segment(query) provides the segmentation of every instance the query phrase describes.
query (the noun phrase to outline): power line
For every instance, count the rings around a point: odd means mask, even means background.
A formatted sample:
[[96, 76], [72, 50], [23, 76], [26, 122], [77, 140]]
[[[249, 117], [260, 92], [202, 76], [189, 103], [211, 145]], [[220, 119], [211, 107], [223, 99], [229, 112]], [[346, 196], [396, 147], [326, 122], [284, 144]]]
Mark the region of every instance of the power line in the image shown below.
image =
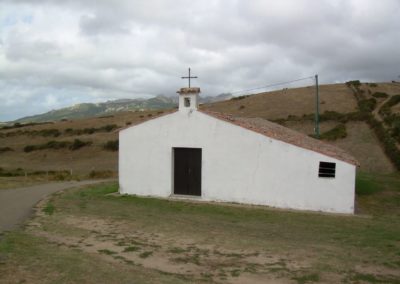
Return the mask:
[[309, 79], [314, 79], [314, 76], [311, 76], [307, 77], [296, 79], [289, 81], [282, 82], [270, 84], [265, 86], [250, 89], [242, 90], [238, 91], [230, 92], [232, 94], [244, 92], [247, 92], [262, 89], [271, 87], [276, 86], [287, 84], [304, 80]]

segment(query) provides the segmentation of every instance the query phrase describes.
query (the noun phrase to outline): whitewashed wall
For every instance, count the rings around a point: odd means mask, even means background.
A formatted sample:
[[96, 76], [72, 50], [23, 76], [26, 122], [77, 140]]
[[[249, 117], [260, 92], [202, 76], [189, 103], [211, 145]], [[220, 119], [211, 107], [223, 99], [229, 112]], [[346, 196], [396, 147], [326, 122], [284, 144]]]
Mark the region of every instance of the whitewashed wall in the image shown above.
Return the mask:
[[[212, 200], [267, 205], [275, 207], [345, 213], [354, 213], [355, 166], [315, 152], [282, 142], [218, 119], [197, 111], [188, 112], [180, 111], [133, 126], [120, 132], [119, 143], [119, 173], [120, 193], [150, 196], [169, 197], [173, 192], [173, 171], [172, 164], [174, 147], [202, 148], [202, 200]], [[319, 161], [336, 162], [336, 178], [318, 178]]]

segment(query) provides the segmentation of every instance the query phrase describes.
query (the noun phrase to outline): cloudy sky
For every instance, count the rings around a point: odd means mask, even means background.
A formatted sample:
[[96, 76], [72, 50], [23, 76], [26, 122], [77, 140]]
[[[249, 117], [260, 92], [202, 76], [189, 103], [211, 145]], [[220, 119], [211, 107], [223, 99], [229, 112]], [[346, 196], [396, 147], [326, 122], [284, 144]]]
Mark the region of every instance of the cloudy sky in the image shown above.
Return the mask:
[[[399, 80], [400, 70], [400, 0], [278, 0], [190, 0], [70, 0], [66, 1], [54, 0], [0, 0], [0, 121], [10, 120], [82, 102], [98, 102], [110, 99], [148, 97], [160, 94], [173, 95], [178, 88], [187, 84], [179, 78], [186, 73], [189, 66], [199, 78], [194, 85], [200, 86], [204, 95], [216, 95], [220, 93], [252, 88], [318, 74], [322, 83], [341, 82], [352, 79], [368, 81], [384, 81]], [[312, 80], [306, 81], [302, 84], [312, 84]]]

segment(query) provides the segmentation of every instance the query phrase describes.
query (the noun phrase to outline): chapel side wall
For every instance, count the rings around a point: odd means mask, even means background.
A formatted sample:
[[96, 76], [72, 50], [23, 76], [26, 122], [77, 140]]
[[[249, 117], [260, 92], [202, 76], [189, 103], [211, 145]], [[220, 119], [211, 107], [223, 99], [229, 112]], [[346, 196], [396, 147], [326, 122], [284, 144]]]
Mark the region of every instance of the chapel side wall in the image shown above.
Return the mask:
[[[191, 113], [178, 112], [123, 130], [120, 135], [120, 183], [121, 193], [166, 197], [172, 194], [172, 147], [185, 147], [202, 148], [202, 199], [265, 205], [277, 207], [347, 213], [353, 213], [354, 199], [355, 166], [337, 160], [318, 153], [275, 140], [196, 111]], [[318, 178], [319, 161], [336, 162], [336, 179]]]

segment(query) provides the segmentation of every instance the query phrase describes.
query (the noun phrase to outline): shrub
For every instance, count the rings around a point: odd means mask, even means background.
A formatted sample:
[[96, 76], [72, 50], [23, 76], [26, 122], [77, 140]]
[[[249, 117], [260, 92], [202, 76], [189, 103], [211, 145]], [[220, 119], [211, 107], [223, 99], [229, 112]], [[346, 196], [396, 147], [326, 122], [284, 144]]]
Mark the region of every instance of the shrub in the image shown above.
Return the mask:
[[64, 130], [64, 133], [67, 134], [72, 134], [74, 130], [72, 128], [68, 128]]
[[99, 128], [98, 131], [101, 131], [110, 132], [115, 129], [119, 127], [115, 124], [110, 124]]
[[320, 139], [330, 140], [331, 141], [344, 138], [347, 136], [347, 132], [346, 129], [345, 124], [339, 124], [330, 130], [320, 135]]
[[89, 177], [92, 178], [108, 178], [115, 177], [116, 174], [114, 172], [110, 171], [97, 171], [93, 170], [89, 173]]
[[96, 132], [96, 128], [84, 128], [83, 131], [84, 134], [92, 134]]
[[379, 85], [375, 83], [369, 83], [368, 85], [371, 87], [376, 87]]
[[91, 145], [93, 143], [90, 141], [82, 141], [78, 139], [75, 139], [74, 141], [69, 147], [70, 150], [76, 150], [82, 148], [82, 147]]
[[1, 168], [0, 169], [0, 176], [5, 177], [12, 177], [21, 176], [25, 175], [25, 172], [20, 168], [13, 170], [7, 170], [7, 171]]
[[399, 103], [400, 103], [400, 94], [396, 95], [394, 95], [383, 105], [386, 106], [391, 107]]
[[72, 142], [68, 141], [55, 141], [53, 140], [48, 142], [44, 144], [32, 145], [28, 145], [24, 147], [24, 152], [29, 152], [38, 150], [51, 149], [57, 149], [68, 148], [71, 150], [76, 150], [82, 147], [87, 146], [92, 144], [92, 142], [90, 141], [82, 141], [78, 139], [76, 139]]
[[400, 151], [397, 147], [395, 139], [390, 135], [389, 131], [385, 129], [381, 122], [377, 121], [372, 115], [369, 115], [369, 117], [368, 121], [367, 121], [374, 131], [383, 146], [384, 150], [386, 154], [393, 163], [398, 170], [400, 170]]
[[374, 110], [377, 102], [375, 98], [371, 98], [369, 99], [362, 99], [358, 101], [358, 106], [361, 112], [370, 112]]
[[9, 147], [0, 147], [0, 153], [11, 151], [15, 151], [11, 148]]
[[45, 214], [50, 215], [52, 215], [53, 214], [55, 210], [55, 206], [51, 203], [49, 202], [42, 210]]
[[399, 103], [400, 101], [400, 95], [394, 95], [380, 108], [379, 113], [383, 116], [390, 116], [391, 114], [391, 107]]
[[66, 141], [55, 141], [53, 140], [46, 143], [47, 144], [38, 145], [38, 149], [42, 150], [45, 149], [56, 149], [67, 148], [70, 144], [70, 142]]
[[241, 110], [245, 108], [244, 104], [243, 106], [242, 104], [239, 108], [239, 110]]
[[113, 130], [118, 128], [119, 127], [115, 124], [111, 124], [103, 126], [102, 126], [98, 128], [90, 127], [92, 128], [76, 129], [68, 128], [64, 130], [64, 133], [68, 135], [74, 135], [93, 134], [99, 132], [110, 132]]
[[111, 140], [106, 142], [103, 146], [104, 149], [110, 151], [118, 151], [119, 147], [119, 141], [118, 139], [116, 140]]
[[361, 82], [358, 80], [354, 80], [346, 82], [346, 84], [348, 87], [353, 86], [357, 88], [361, 86]]
[[29, 152], [37, 150], [37, 146], [35, 145], [28, 145], [26, 146], [25, 146], [23, 150], [25, 151], [23, 152]]
[[34, 135], [39, 135], [45, 137], [51, 136], [53, 137], [57, 137], [61, 135], [61, 132], [57, 129], [44, 129], [39, 131], [38, 131], [35, 133], [34, 131]]
[[235, 100], [241, 100], [246, 98], [250, 96], [248, 95], [240, 95], [242, 96], [233, 97], [230, 99], [234, 101]]
[[387, 98], [388, 96], [388, 94], [384, 92], [374, 92], [372, 95], [373, 97], [378, 98]]

